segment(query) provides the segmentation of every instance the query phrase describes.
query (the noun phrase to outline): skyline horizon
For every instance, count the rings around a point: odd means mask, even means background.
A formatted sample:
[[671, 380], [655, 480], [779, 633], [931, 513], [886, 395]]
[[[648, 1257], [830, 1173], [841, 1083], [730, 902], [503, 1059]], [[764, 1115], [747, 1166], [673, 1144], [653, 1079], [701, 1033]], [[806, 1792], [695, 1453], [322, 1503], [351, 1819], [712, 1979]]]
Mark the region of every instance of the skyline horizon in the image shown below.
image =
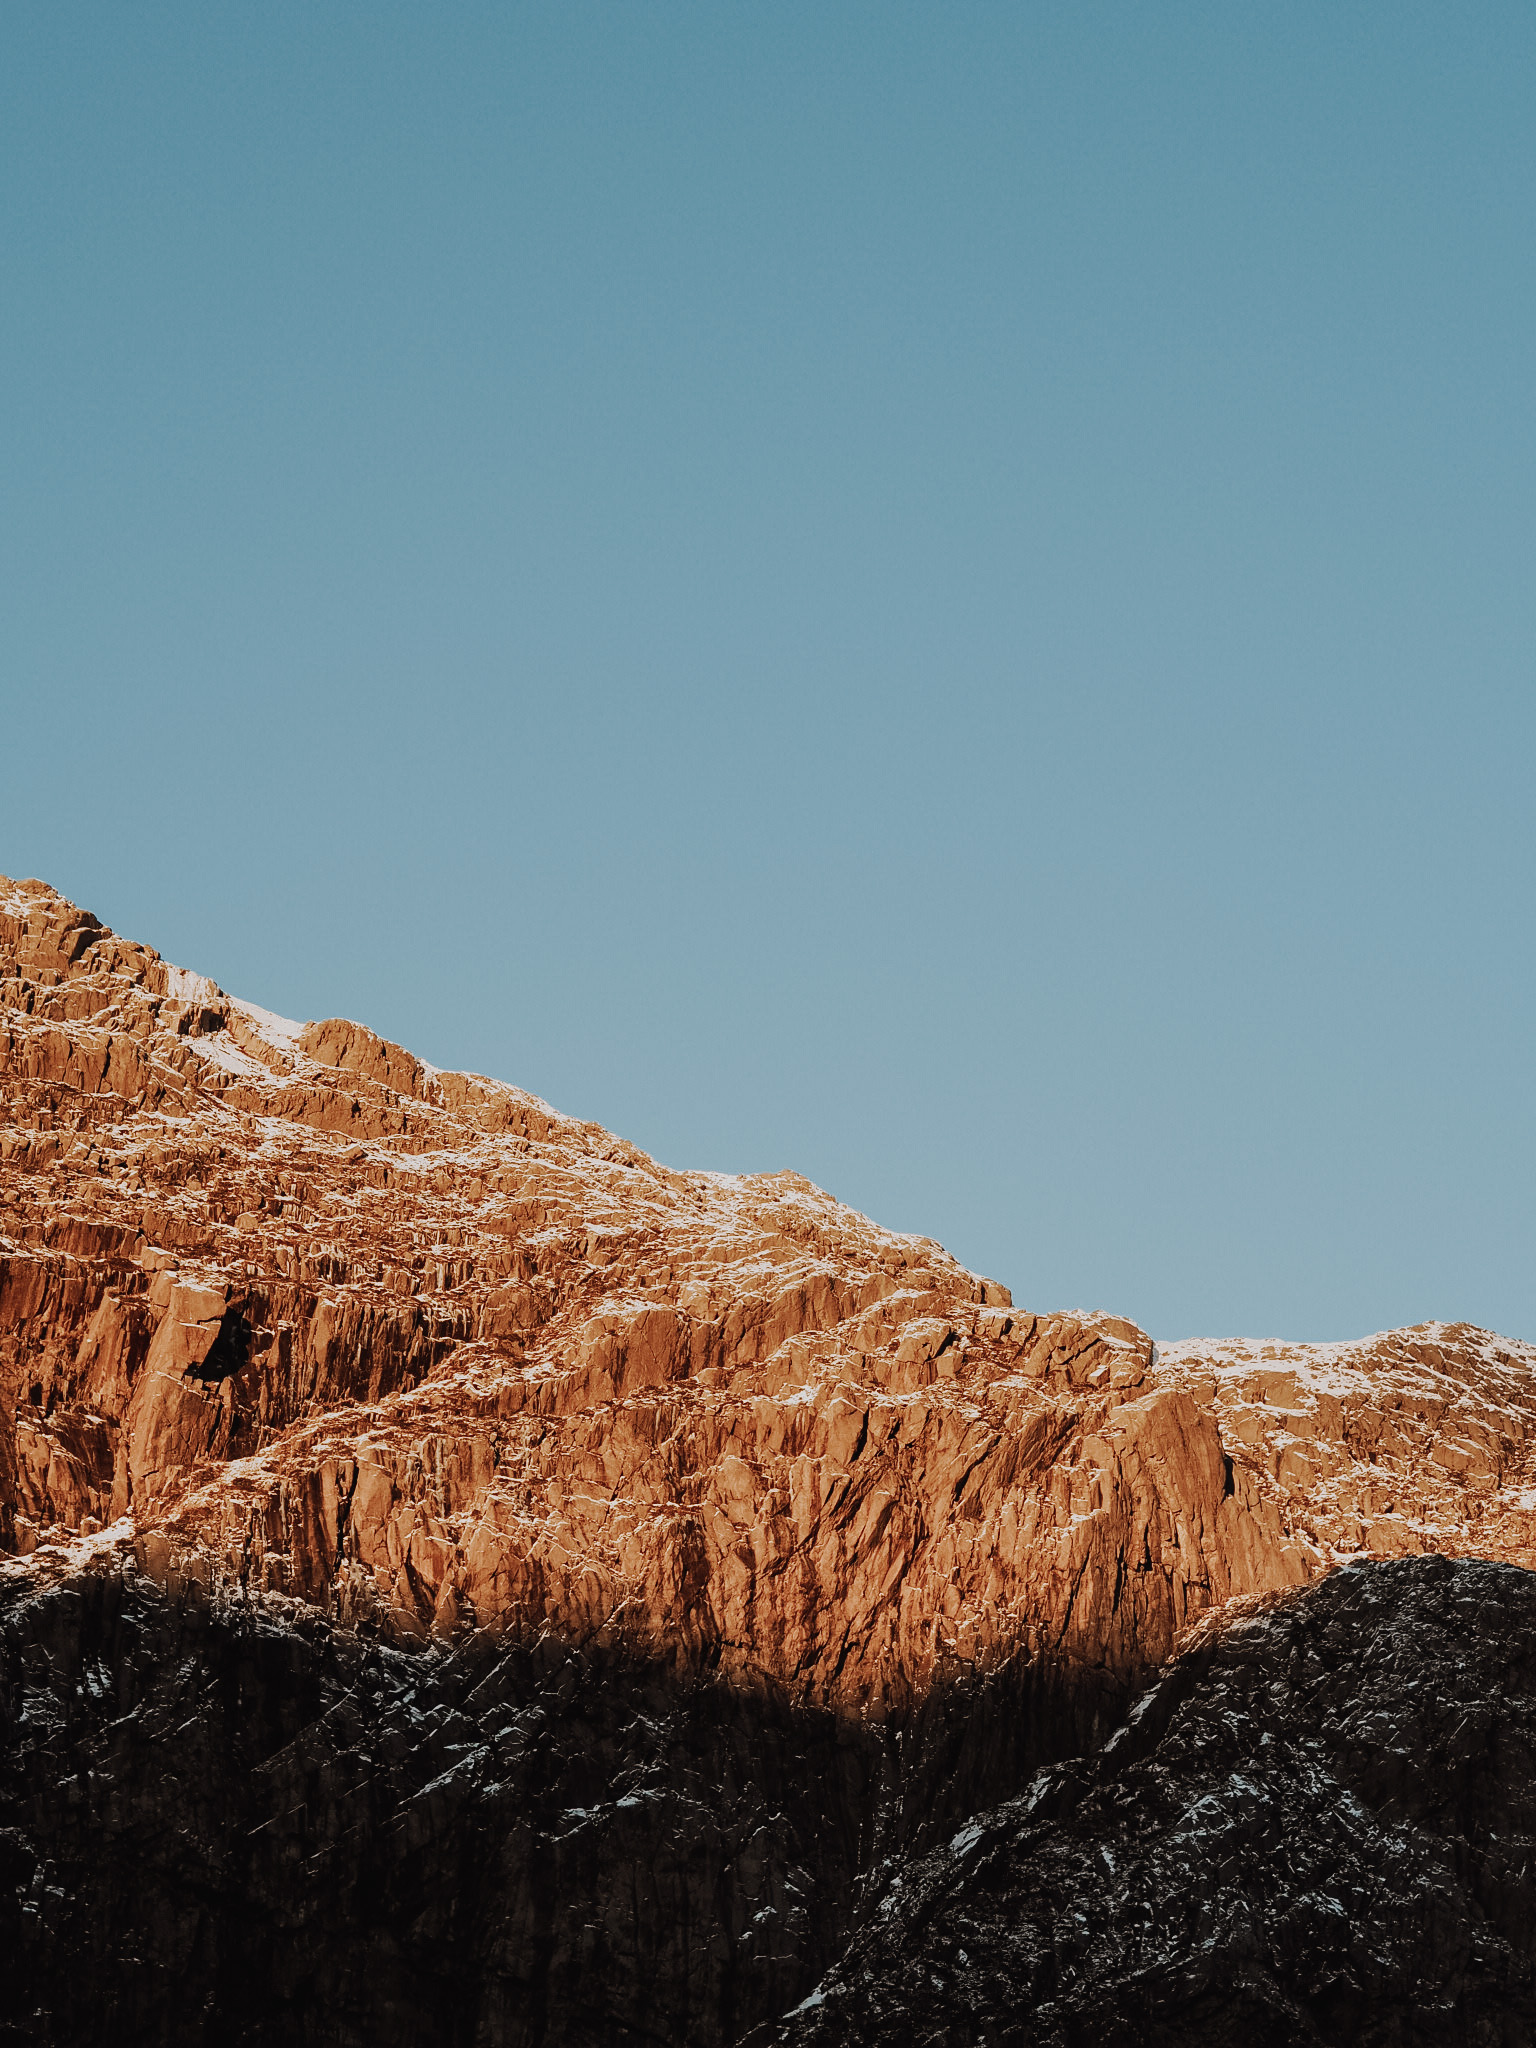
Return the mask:
[[[1528, 1347], [1536, 1340], [1461, 1319], [1431, 1316], [1413, 1323], [1385, 1325], [1373, 1330], [1341, 1333], [1329, 1338], [1296, 1339], [1281, 1331], [1209, 1331], [1167, 1335], [1143, 1325], [1126, 1304], [1107, 1301], [1022, 1302], [1015, 1293], [1015, 1305], [1037, 1314], [1080, 1314], [1086, 1316], [1120, 1316], [1144, 1329], [1159, 1351], [1216, 1346], [1231, 1350], [1249, 1346], [1272, 1349], [1351, 1352], [1374, 1338], [1410, 1331], [1471, 1329]], [[159, 953], [168, 966], [205, 983], [229, 1001], [269, 1022], [296, 1028], [326, 1019], [287, 1017], [240, 990], [228, 987], [191, 963], [171, 960]], [[842, 1201], [835, 1190], [820, 1187], [791, 1163], [770, 1167], [729, 1169], [701, 1166], [686, 1161], [655, 1159], [667, 1171], [729, 1180], [793, 1176]], [[596, 1124], [576, 1106], [550, 1101], [511, 1076], [438, 1066], [407, 1044], [401, 1048], [433, 1075], [456, 1071], [474, 1072], [475, 1077], [517, 1089], [557, 1115]], [[957, 1258], [955, 1247], [919, 1229], [892, 1232], [920, 1243], [935, 1244]], [[60, 893], [43, 877], [0, 877], [0, 885], [39, 886], [59, 897]], [[981, 1273], [975, 1266], [967, 1266], [976, 1276], [999, 1281], [1013, 1292], [1013, 1282], [1006, 1273]], [[866, 1221], [888, 1231], [891, 1227], [879, 1216], [844, 1202]], [[379, 1037], [369, 1019], [359, 1016], [343, 1019]], [[105, 928], [119, 938], [145, 943], [103, 920]], [[598, 1124], [612, 1136], [633, 1144], [627, 1133]], [[73, 906], [96, 916], [86, 903]]]
[[273, 4], [254, 17], [66, 0], [0, 25], [0, 725], [9, 766], [0, 869], [36, 872], [117, 928], [284, 1013], [354, 1015], [437, 1064], [502, 1075], [667, 1157], [735, 1170], [777, 1160], [1034, 1298], [1128, 1304], [1153, 1328], [1274, 1330], [1314, 1339], [1447, 1317], [1536, 1338], [1536, 851], [1527, 823], [1536, 740], [1536, 15], [1500, 0], [1483, 10], [1147, 14], [1099, 0], [1059, 18], [990, 6], [612, 10]]

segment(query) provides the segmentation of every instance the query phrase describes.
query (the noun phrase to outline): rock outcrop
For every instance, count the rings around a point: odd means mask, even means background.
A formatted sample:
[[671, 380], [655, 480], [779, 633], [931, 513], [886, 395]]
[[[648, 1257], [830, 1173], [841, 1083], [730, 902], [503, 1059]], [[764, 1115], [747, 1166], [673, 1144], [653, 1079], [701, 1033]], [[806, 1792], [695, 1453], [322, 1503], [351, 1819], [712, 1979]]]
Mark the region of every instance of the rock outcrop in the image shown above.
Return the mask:
[[[881, 1854], [914, 1855], [964, 1813], [1005, 1798], [1043, 1762], [1095, 1744], [1190, 1629], [1231, 1603], [1306, 1585], [1345, 1560], [1429, 1552], [1530, 1564], [1536, 1537], [1536, 1352], [1476, 1330], [1435, 1325], [1339, 1347], [1154, 1344], [1136, 1325], [1103, 1313], [1027, 1311], [930, 1241], [886, 1232], [796, 1176], [678, 1173], [507, 1084], [440, 1071], [346, 1019], [288, 1023], [116, 936], [40, 883], [0, 883], [0, 1552], [0, 1594], [22, 1645], [103, 1615], [102, 1683], [158, 1700], [164, 1657], [234, 1669], [272, 1639], [327, 1644], [308, 1695], [324, 1721], [365, 1651], [488, 1750], [467, 1674], [492, 1672], [496, 1713], [533, 1713], [548, 1669], [585, 1673], [633, 1750], [604, 1737], [610, 1781], [652, 1769], [645, 1728], [683, 1726], [723, 1760], [745, 1715], [790, 1776], [824, 1754], [856, 1757], [825, 1820], [838, 1847], [807, 1848], [789, 1780], [769, 1772], [746, 1791], [726, 1877], [633, 1920], [623, 1955], [576, 1971], [598, 2005], [512, 1972], [538, 2023], [476, 2016], [462, 2039], [726, 2039], [777, 2014], [825, 1964]], [[242, 1962], [221, 1932], [187, 1951], [132, 1922], [169, 1971], [266, 1969], [259, 1918]], [[394, 2019], [310, 1985], [306, 2011], [424, 2041], [407, 1989]], [[634, 1819], [603, 1836], [601, 1892], [659, 1852]], [[346, 1766], [373, 1783], [404, 1724], [384, 1703]], [[211, 1839], [279, 1823], [226, 1787], [203, 1816]], [[335, 1942], [363, 1941], [368, 1878], [343, 1875]], [[530, 1887], [555, 1838], [532, 1833], [495, 1882]], [[16, 1852], [34, 1885], [65, 1822], [55, 1809]], [[684, 1947], [757, 1958], [702, 1973], [665, 1959], [679, 1925]], [[469, 1829], [494, 1864], [506, 1813], [492, 1798]], [[278, 1682], [253, 1710], [254, 1744], [286, 1726]], [[388, 1838], [354, 1815], [337, 1837], [387, 1859]], [[514, 1911], [478, 1878], [469, 1889], [492, 1917]], [[400, 1962], [407, 1986], [433, 1981], [428, 1964]], [[362, 1947], [357, 1982], [383, 1983]]]
[[1536, 2035], [1536, 1577], [1522, 1570], [1432, 1556], [1389, 1564], [1355, 1564], [1207, 1634], [1164, 1673], [1098, 1755], [1044, 1770], [1020, 1798], [974, 1818], [925, 1859], [891, 1867], [847, 1954], [786, 2021], [755, 2038], [790, 2048], [905, 2048], [914, 2043], [996, 2043], [1007, 2048], [1212, 2043], [1241, 2048], [1408, 2048], [1408, 2043], [1521, 2043]]

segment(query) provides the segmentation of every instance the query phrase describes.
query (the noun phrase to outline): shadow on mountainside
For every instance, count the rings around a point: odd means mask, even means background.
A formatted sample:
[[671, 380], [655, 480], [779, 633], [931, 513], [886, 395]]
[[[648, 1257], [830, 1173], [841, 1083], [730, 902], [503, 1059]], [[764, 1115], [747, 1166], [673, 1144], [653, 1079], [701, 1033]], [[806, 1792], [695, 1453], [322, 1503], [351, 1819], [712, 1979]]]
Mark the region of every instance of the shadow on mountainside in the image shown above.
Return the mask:
[[845, 1947], [867, 1876], [1023, 1782], [1043, 1758], [1077, 1751], [1113, 1726], [1124, 1695], [1016, 1666], [980, 1688], [933, 1697], [917, 1715], [881, 1726], [554, 1645], [506, 1654], [481, 1637], [458, 1649], [408, 1652], [368, 1641], [295, 1603], [211, 1604], [193, 1586], [172, 1597], [138, 1575], [94, 1570], [43, 1591], [13, 1581], [0, 1614], [0, 1947], [5, 1955], [0, 2038], [43, 2044], [319, 2043], [394, 2048], [482, 2044], [728, 2043], [799, 2000]]
[[1098, 1754], [1043, 1771], [1025, 1795], [979, 1817], [868, 1899], [849, 1953], [788, 2019], [752, 2037], [785, 2048], [973, 2048], [1294, 2048], [1516, 2047], [1536, 2039], [1536, 1575], [1508, 1565], [1430, 1557], [1350, 1567], [1211, 1634], [1157, 1680]]
[[91, 1571], [42, 1591], [12, 1579], [0, 1610], [0, 1926], [3, 2038], [37, 2044], [367, 2043], [374, 2048], [626, 2043], [935, 2044], [956, 2048], [1118, 2044], [1509, 2044], [1536, 2034], [1536, 1574], [1433, 1557], [1347, 1568], [1211, 1632], [1160, 1675], [1123, 1721], [1108, 1693], [1020, 1668], [882, 1728], [611, 1656], [384, 1646], [290, 1603], [220, 1604], [113, 1571]]

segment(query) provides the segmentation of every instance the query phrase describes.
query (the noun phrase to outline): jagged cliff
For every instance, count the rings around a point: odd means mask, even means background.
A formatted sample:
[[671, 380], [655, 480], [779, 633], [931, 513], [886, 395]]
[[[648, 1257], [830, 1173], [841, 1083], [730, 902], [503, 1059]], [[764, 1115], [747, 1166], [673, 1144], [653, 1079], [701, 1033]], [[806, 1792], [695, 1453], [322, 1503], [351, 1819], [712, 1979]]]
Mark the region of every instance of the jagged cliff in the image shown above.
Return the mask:
[[[276, 1955], [296, 1956], [284, 2008], [296, 2039], [724, 2041], [786, 2009], [834, 1955], [886, 1857], [918, 1853], [955, 1818], [1011, 1795], [1042, 1762], [1094, 1745], [1193, 1624], [1229, 1604], [1304, 1586], [1344, 1559], [1428, 1551], [1530, 1564], [1536, 1532], [1536, 1356], [1525, 1345], [1439, 1324], [1340, 1347], [1158, 1345], [1112, 1315], [1028, 1312], [932, 1243], [885, 1232], [794, 1175], [682, 1174], [498, 1081], [437, 1071], [353, 1022], [285, 1022], [115, 936], [40, 883], [0, 883], [0, 1514], [16, 1882], [38, 2040], [131, 2007], [121, 2039], [202, 2039], [190, 2017], [144, 1988], [186, 1979], [226, 2028], [233, 1983], [285, 1983]], [[147, 1892], [82, 1874], [100, 1796], [164, 1771], [156, 1736], [189, 1663], [199, 1675], [194, 1768], [165, 1821], [218, 1864], [189, 1920], [169, 1871]], [[444, 1872], [459, 1917], [430, 1941], [391, 1898], [392, 1858], [462, 1837], [480, 1846]], [[123, 1931], [117, 1961], [75, 1982], [59, 1889]], [[102, 1778], [95, 1758], [123, 1687], [144, 1704]], [[259, 1841], [243, 1927], [225, 1846]], [[282, 1674], [303, 1658], [316, 1735], [301, 1737]], [[569, 1808], [540, 1808], [526, 1776], [582, 1783]], [[40, 1756], [79, 1757], [67, 1807]], [[240, 1742], [209, 1732], [239, 1697]], [[36, 1748], [27, 1700], [60, 1735]], [[428, 1734], [398, 1703], [429, 1693]], [[570, 1698], [593, 1702], [590, 1753]], [[329, 1785], [324, 1827], [305, 1771]], [[273, 1874], [298, 1861], [298, 1903]]]

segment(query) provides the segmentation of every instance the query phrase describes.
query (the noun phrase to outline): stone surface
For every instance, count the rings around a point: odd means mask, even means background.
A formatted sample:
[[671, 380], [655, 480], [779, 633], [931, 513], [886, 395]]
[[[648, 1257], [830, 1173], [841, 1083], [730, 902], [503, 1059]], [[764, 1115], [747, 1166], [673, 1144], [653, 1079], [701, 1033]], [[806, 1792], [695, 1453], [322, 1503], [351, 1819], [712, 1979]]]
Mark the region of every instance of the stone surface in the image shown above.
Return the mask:
[[1434, 1557], [1354, 1565], [1208, 1634], [1165, 1672], [1098, 1756], [1046, 1769], [1018, 1799], [976, 1816], [927, 1858], [891, 1865], [847, 1954], [786, 2021], [753, 2038], [785, 2048], [996, 2044], [996, 2048], [1205, 2043], [1242, 2048], [1407, 2048], [1408, 2043], [1524, 2043], [1536, 2036], [1536, 1577], [1508, 1567]]
[[727, 2039], [803, 1994], [845, 1935], [859, 1867], [870, 1856], [884, 1756], [878, 1739], [829, 1713], [801, 1713], [718, 1684], [679, 1685], [666, 1673], [598, 1653], [500, 1652], [484, 1640], [450, 1652], [396, 1650], [286, 1601], [211, 1601], [194, 1579], [163, 1589], [138, 1574], [91, 1568], [0, 1597], [0, 2037], [70, 2048], [77, 2042], [379, 2044]]
[[[1028, 1311], [931, 1242], [885, 1231], [795, 1175], [679, 1173], [510, 1085], [437, 1070], [347, 1019], [290, 1024], [115, 935], [40, 883], [0, 881], [0, 1553], [0, 1593], [17, 1613], [64, 1613], [78, 1583], [135, 1617], [159, 1596], [215, 1615], [207, 1656], [240, 1664], [241, 1630], [314, 1631], [410, 1661], [445, 1712], [488, 1657], [506, 1672], [506, 1711], [524, 1713], [540, 1659], [666, 1695], [694, 1731], [749, 1712], [801, 1731], [826, 1714], [857, 1751], [859, 1787], [827, 1823], [846, 1844], [815, 1879], [812, 1946], [776, 1931], [771, 1962], [683, 1996], [664, 2026], [642, 1996], [670, 1936], [648, 1921], [583, 2037], [567, 1992], [540, 1994], [543, 2034], [485, 2020], [489, 2038], [722, 2040], [780, 2009], [854, 1913], [876, 1851], [918, 1855], [933, 1831], [1012, 1792], [1038, 1764], [1101, 1740], [1142, 1680], [1223, 1605], [1308, 1584], [1347, 1559], [1433, 1552], [1530, 1564], [1536, 1533], [1536, 1352], [1477, 1330], [1436, 1324], [1337, 1347], [1153, 1343], [1135, 1324], [1105, 1313]], [[746, 1851], [713, 1889], [688, 1894], [692, 1944], [735, 1943], [751, 1889]], [[114, 1687], [138, 1655], [138, 1620], [102, 1665]], [[794, 1798], [770, 1771], [753, 1792], [765, 1817]], [[757, 1855], [824, 1867], [759, 1830]], [[503, 1827], [493, 1800], [472, 1832]]]

